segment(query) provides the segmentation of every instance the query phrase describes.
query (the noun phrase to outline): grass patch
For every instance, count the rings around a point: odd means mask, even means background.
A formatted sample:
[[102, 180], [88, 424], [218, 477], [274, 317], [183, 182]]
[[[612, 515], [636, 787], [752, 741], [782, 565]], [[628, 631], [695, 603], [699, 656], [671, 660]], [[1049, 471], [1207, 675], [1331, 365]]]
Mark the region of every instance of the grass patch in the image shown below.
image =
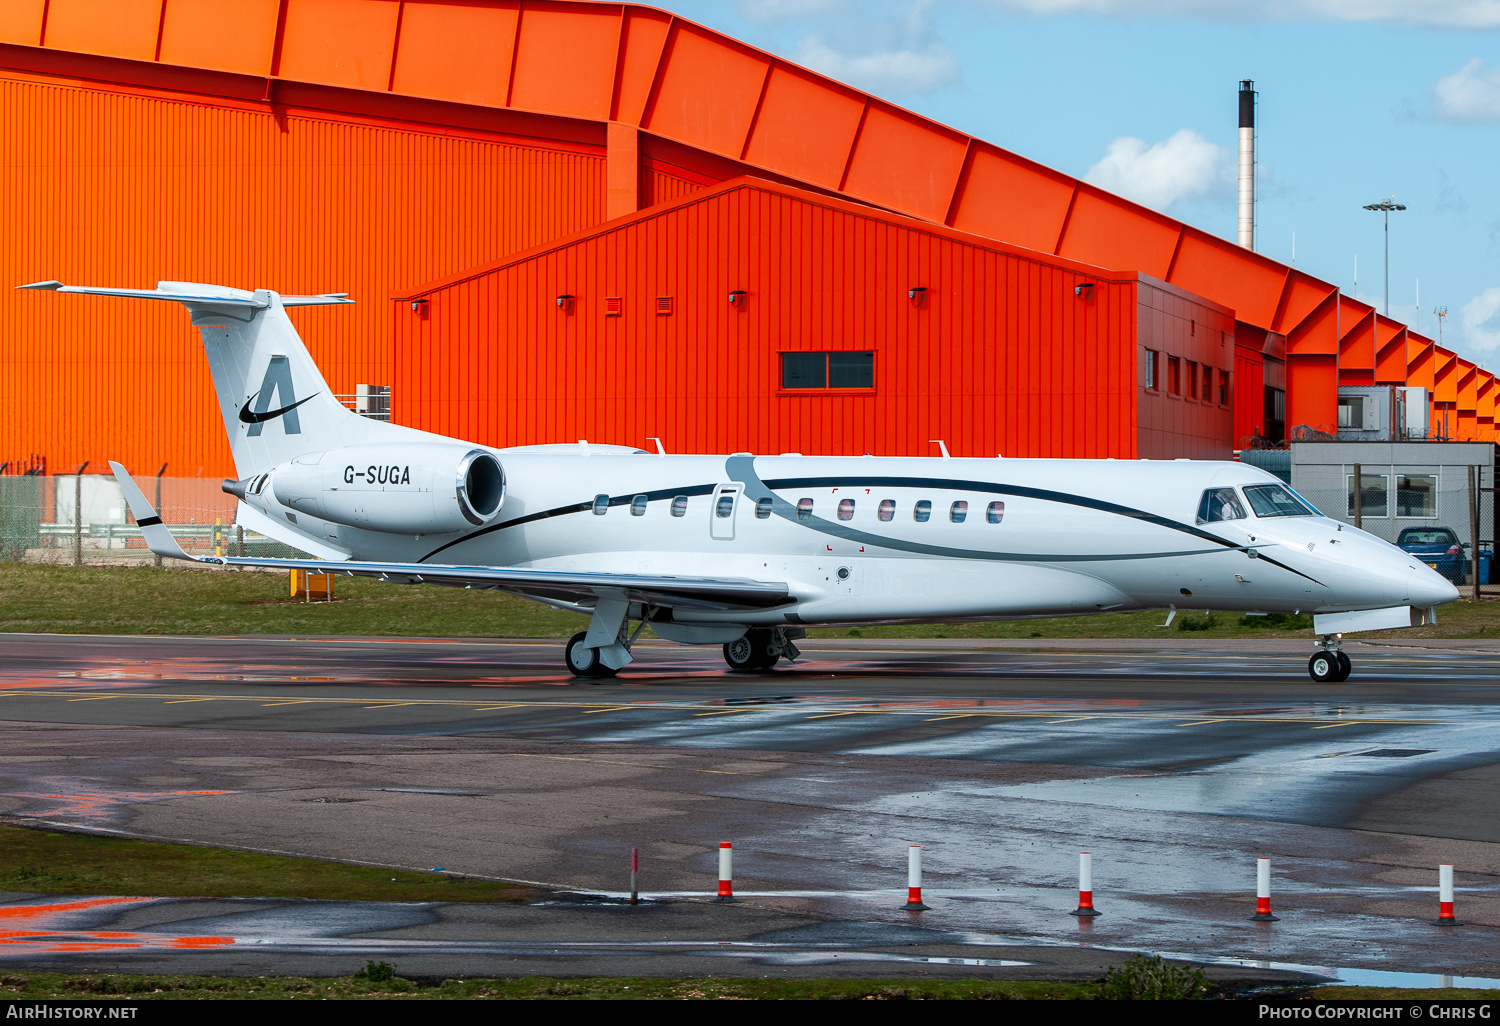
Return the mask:
[[[199, 569], [0, 563], [0, 632], [124, 634], [459, 637], [484, 638], [565, 638], [587, 627], [587, 618], [495, 592], [339, 578], [336, 602], [312, 603], [289, 599], [286, 574]], [[1190, 631], [1198, 638], [1251, 638], [1311, 630], [1311, 618], [1277, 614], [1261, 617], [1182, 610], [1168, 629], [1165, 610], [1003, 622], [812, 629], [813, 638], [970, 638], [974, 639], [1181, 638], [1175, 630]], [[1392, 632], [1392, 638], [1500, 638], [1500, 602], [1464, 600], [1439, 608], [1439, 626]]]
[[589, 978], [577, 979], [543, 978], [411, 981], [398, 975], [375, 981], [356, 972], [353, 976], [321, 979], [295, 978], [93, 975], [38, 973], [0, 973], [0, 999], [19, 1000], [54, 999], [308, 999], [313, 1000], [379, 998], [432, 999], [593, 1000], [597, 999], [652, 1000], [926, 1000], [1086, 1000], [1098, 997], [1098, 984], [996, 981], [760, 979]]
[[179, 897], [276, 897], [336, 900], [464, 902], [528, 901], [539, 895], [534, 889], [504, 883], [471, 879], [444, 873], [424, 873], [197, 846], [40, 830], [0, 824], [0, 890], [66, 895], [74, 894]]

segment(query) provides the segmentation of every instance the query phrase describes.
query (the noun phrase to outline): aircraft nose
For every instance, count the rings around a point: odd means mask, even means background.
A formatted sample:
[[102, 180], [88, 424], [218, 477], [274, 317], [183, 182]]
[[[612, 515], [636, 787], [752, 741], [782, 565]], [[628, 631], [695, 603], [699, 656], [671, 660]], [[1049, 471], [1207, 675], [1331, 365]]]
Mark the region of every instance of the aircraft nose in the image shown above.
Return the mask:
[[1459, 596], [1458, 590], [1449, 580], [1429, 567], [1411, 568], [1408, 579], [1408, 601], [1412, 606], [1421, 607], [1441, 605], [1457, 600]]

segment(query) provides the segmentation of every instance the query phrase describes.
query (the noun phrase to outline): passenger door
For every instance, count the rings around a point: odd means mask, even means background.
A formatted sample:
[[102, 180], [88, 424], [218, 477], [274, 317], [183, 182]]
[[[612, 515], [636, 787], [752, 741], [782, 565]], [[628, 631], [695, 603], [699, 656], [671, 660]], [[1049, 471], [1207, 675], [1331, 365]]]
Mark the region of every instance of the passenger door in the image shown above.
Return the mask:
[[735, 523], [738, 500], [743, 487], [739, 483], [721, 484], [715, 487], [710, 506], [710, 531], [712, 539], [733, 541], [735, 537]]

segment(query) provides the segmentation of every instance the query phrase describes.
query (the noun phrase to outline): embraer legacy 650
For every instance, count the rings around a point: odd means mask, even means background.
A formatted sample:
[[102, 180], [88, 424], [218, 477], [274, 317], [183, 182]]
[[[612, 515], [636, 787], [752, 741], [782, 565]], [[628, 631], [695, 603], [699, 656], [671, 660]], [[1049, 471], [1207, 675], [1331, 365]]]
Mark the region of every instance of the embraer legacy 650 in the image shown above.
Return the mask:
[[237, 524], [311, 554], [312, 560], [191, 556], [180, 548], [123, 467], [111, 464], [150, 548], [163, 556], [232, 566], [286, 568], [508, 592], [590, 616], [588, 629], [569, 640], [564, 661], [575, 677], [607, 678], [632, 661], [631, 647], [646, 625], [672, 643], [719, 645], [733, 670], [768, 670], [782, 658], [793, 659], [807, 626], [1025, 619], [1157, 608], [1312, 614], [1319, 641], [1308, 665], [1315, 681], [1342, 681], [1351, 673], [1341, 633], [1434, 623], [1436, 606], [1457, 599], [1456, 588], [1430, 568], [1381, 539], [1326, 518], [1271, 474], [1234, 462], [678, 455], [586, 443], [496, 449], [375, 420], [350, 411], [334, 397], [284, 311], [287, 307], [349, 303], [343, 295], [294, 296], [182, 282], [160, 282], [155, 290], [72, 287], [51, 280], [21, 288], [179, 302], [200, 330], [239, 477], [222, 486], [238, 499]]

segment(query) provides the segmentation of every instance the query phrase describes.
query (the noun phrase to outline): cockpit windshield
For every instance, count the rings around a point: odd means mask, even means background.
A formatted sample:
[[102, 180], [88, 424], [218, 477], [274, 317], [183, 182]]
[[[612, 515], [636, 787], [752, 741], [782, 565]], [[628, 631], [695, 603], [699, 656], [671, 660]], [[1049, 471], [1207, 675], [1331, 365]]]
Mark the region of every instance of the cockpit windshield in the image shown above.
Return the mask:
[[1243, 490], [1257, 517], [1264, 518], [1286, 516], [1322, 516], [1319, 512], [1304, 501], [1288, 488], [1278, 484], [1246, 485]]
[[1203, 493], [1197, 515], [1198, 524], [1242, 519], [1246, 518], [1246, 513], [1238, 495], [1232, 487], [1208, 489]]

